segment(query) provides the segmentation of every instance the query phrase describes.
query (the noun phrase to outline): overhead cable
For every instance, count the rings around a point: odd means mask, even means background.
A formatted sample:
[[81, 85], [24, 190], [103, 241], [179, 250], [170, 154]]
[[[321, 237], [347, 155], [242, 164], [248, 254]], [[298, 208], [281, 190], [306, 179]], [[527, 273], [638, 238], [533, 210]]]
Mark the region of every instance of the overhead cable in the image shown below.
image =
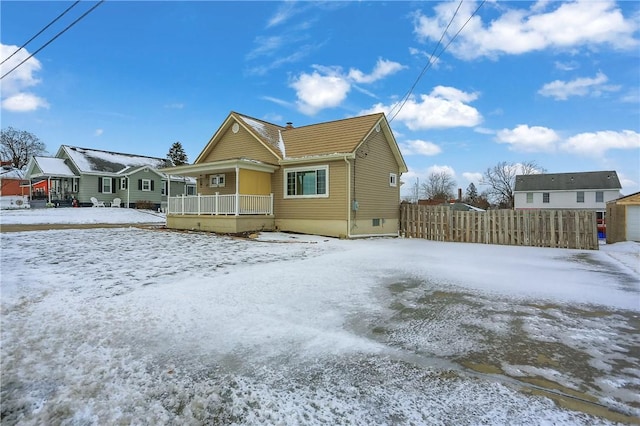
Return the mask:
[[3, 64], [12, 57], [25, 47], [32, 41], [46, 30], [53, 24], [63, 16], [70, 10], [80, 2], [80, 0], [78, 0], [74, 3], [42, 29], [16, 50], [9, 56], [3, 60], [0, 64], [1, 65]]
[[38, 49], [29, 56], [14, 67], [9, 71], [0, 77], [0, 80], [8, 75], [23, 64], [30, 59], [39, 52], [46, 47], [61, 35], [82, 19], [95, 9], [102, 4], [106, 0], [100, 0], [100, 1], [74, 21], [64, 29], [57, 34], [51, 39]]
[[[423, 69], [407, 93], [402, 99], [403, 99], [396, 111], [389, 120], [390, 123], [399, 113], [406, 103], [417, 84], [427, 70], [432, 66], [434, 58], [434, 54], [446, 34], [447, 31], [462, 4], [462, 0], [461, 0], [453, 16], [449, 22], [430, 57], [428, 62]], [[482, 0], [479, 5], [465, 22], [444, 47], [435, 57], [436, 61], [441, 56], [462, 31], [473, 17], [474, 17], [483, 5], [486, 0]]]

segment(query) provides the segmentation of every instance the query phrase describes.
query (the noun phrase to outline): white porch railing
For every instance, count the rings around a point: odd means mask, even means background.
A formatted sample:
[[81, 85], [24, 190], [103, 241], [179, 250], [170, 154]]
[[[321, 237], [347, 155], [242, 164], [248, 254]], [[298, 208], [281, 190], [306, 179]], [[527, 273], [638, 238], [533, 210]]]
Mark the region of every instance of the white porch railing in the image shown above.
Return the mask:
[[182, 215], [269, 215], [273, 213], [273, 194], [267, 195], [248, 195], [238, 194], [224, 195], [216, 194], [214, 195], [202, 195], [188, 196], [182, 195], [173, 197], [169, 197], [167, 214]]

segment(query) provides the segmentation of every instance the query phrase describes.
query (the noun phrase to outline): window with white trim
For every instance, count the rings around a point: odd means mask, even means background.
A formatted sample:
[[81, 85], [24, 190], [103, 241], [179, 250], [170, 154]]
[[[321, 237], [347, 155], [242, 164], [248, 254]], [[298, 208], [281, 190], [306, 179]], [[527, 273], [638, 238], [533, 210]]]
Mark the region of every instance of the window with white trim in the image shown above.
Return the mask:
[[390, 173], [389, 176], [389, 185], [392, 187], [397, 187], [397, 174], [395, 173]]
[[146, 192], [151, 191], [151, 180], [149, 179], [142, 179], [142, 185], [141, 190]]
[[311, 168], [305, 168], [285, 169], [285, 178], [284, 182], [285, 186], [285, 198], [297, 198], [306, 197], [311, 198], [328, 197], [328, 166], [319, 166]]
[[534, 195], [532, 192], [528, 192], [527, 194], [526, 192], [526, 203], [533, 203]]
[[218, 174], [214, 175], [210, 175], [210, 187], [225, 187], [225, 174]]
[[604, 195], [603, 191], [596, 191], [595, 194], [595, 201], [599, 203], [605, 202], [604, 201]]
[[543, 203], [549, 203], [550, 201], [550, 193], [546, 192], [544, 192], [543, 195]]
[[120, 178], [120, 190], [126, 190], [127, 188], [127, 178], [123, 177], [124, 178]]
[[102, 193], [112, 193], [112, 179], [109, 177], [103, 177], [102, 180]]
[[163, 181], [162, 182], [162, 186], [161, 195], [167, 195], [168, 183], [169, 182], [165, 180]]
[[579, 203], [584, 203], [584, 195], [585, 195], [584, 191], [577, 191], [576, 194], [576, 202]]
[[72, 192], [77, 193], [79, 188], [78, 179], [74, 178], [72, 184]]

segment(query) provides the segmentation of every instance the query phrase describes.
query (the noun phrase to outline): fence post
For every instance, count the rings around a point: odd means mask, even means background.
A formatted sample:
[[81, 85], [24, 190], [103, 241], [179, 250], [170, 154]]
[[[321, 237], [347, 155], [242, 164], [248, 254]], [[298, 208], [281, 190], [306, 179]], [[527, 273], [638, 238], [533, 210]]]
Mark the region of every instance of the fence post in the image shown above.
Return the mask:
[[214, 204], [214, 214], [217, 215], [218, 215], [219, 205], [219, 192], [217, 192], [215, 193]]

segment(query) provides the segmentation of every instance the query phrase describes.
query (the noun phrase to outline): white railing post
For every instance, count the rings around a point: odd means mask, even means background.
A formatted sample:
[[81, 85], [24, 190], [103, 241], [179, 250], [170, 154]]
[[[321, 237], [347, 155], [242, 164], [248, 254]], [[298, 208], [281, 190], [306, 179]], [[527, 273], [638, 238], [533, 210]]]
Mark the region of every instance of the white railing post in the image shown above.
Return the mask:
[[270, 193], [270, 201], [269, 210], [267, 214], [272, 215], [273, 213], [274, 195], [273, 193]]
[[184, 194], [182, 194], [182, 213], [180, 214], [184, 215], [185, 213], [185, 201]]
[[239, 210], [240, 202], [239, 202], [240, 200], [238, 192], [236, 192], [235, 197], [235, 215], [238, 216], [239, 214]]
[[219, 196], [219, 192], [217, 192], [215, 193], [214, 206], [214, 214], [217, 215], [218, 215], [218, 210]]
[[201, 195], [202, 194], [198, 193], [197, 200], [197, 214], [200, 215], [201, 213]]

